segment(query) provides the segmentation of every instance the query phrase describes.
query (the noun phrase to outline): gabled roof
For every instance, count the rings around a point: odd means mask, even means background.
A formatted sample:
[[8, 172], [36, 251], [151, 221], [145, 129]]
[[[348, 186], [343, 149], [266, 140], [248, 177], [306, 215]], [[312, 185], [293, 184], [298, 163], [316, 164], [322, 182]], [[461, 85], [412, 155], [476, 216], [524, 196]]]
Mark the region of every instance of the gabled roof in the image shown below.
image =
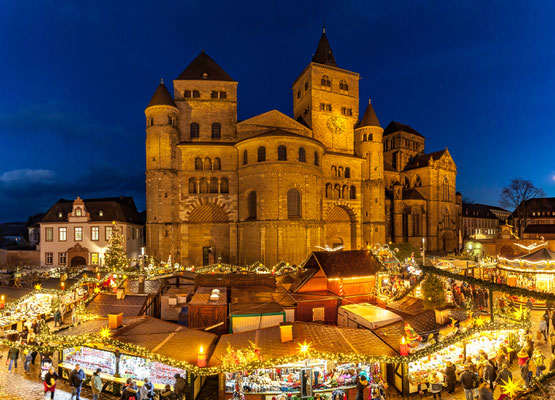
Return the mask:
[[521, 259], [526, 260], [531, 262], [550, 261], [555, 260], [555, 252], [548, 249], [544, 247], [532, 253], [519, 257]]
[[356, 128], [359, 128], [369, 126], [381, 127], [381, 126], [374, 110], [370, 101], [369, 101], [368, 105], [365, 111], [361, 120], [357, 123]]
[[160, 105], [171, 106], [177, 108], [177, 106], [174, 101], [174, 100], [167, 89], [162, 81], [158, 86], [151, 99], [147, 106], [147, 108], [154, 106], [162, 106]]
[[388, 124], [388, 125], [385, 129], [383, 135], [384, 136], [400, 131], [416, 135], [417, 136], [425, 138], [424, 137], [424, 136], [408, 125], [393, 121]]
[[446, 148], [445, 150], [438, 151], [426, 154], [420, 154], [413, 158], [411, 162], [408, 163], [404, 170], [404, 171], [419, 168], [428, 166], [430, 160], [432, 157], [435, 161], [439, 159], [447, 152]]
[[353, 278], [374, 275], [383, 269], [382, 265], [373, 255], [370, 251], [364, 250], [345, 250], [341, 251], [314, 251], [309, 258], [305, 265], [305, 269], [321, 269], [328, 279]]
[[524, 233], [533, 234], [555, 234], [555, 224], [529, 224], [524, 228]]
[[[126, 197], [122, 196], [120, 197], [89, 199], [84, 199], [85, 209], [90, 215], [90, 221], [102, 221], [109, 222], [113, 221], [122, 222], [126, 222], [140, 225], [144, 224], [144, 220], [138, 212], [132, 197]], [[41, 221], [41, 223], [50, 222], [68, 222], [68, 214], [73, 210], [73, 200], [60, 199], [50, 208]], [[62, 218], [58, 217], [58, 212], [62, 212]], [[102, 210], [102, 216], [99, 214]]]
[[313, 56], [312, 61], [316, 63], [333, 66], [337, 67], [329, 42], [324, 31], [322, 34], [315, 53]]
[[[185, 69], [178, 77], [176, 80], [200, 80], [223, 81], [234, 81], [213, 59], [206, 54], [203, 50]], [[205, 73], [207, 77], [203, 77]]]
[[498, 219], [492, 211], [490, 206], [481, 204], [472, 204], [462, 203], [462, 216], [465, 217], [479, 218], [494, 219]]
[[405, 201], [405, 199], [418, 200], [426, 200], [418, 190], [413, 188], [414, 189], [407, 189], [403, 190], [402, 197]]
[[390, 171], [397, 172], [388, 162], [384, 161], [384, 170], [386, 171]]

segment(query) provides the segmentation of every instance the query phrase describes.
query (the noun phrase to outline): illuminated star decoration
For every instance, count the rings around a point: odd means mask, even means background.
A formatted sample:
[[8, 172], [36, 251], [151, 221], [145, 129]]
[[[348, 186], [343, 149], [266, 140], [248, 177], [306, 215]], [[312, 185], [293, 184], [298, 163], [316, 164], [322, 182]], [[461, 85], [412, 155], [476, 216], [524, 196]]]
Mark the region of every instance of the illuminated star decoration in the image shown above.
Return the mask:
[[112, 334], [112, 333], [109, 327], [103, 327], [100, 332], [100, 336], [105, 339], [110, 337]]
[[514, 313], [514, 315], [515, 319], [520, 320], [522, 320], [524, 317], [526, 313], [526, 312], [525, 308], [524, 310], [521, 304], [520, 307], [520, 308], [515, 310]]
[[514, 398], [519, 391], [519, 384], [517, 381], [513, 381], [512, 378], [508, 378], [508, 380], [505, 384], [501, 386], [502, 393], [508, 395], [510, 399]]
[[37, 290], [41, 290], [42, 288], [41, 284], [37, 283], [36, 285], [35, 283], [34, 289]]
[[486, 320], [480, 317], [479, 317], [474, 320], [476, 326], [479, 327], [483, 327], [486, 322]]
[[307, 343], [305, 339], [304, 343], [299, 343], [299, 352], [305, 354], [309, 352], [312, 344], [311, 343]]

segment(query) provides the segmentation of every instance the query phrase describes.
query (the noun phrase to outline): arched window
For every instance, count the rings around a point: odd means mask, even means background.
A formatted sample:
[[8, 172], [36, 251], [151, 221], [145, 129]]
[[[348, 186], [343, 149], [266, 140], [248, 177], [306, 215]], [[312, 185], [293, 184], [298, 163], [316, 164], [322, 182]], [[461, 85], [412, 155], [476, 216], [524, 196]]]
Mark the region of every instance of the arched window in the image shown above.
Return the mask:
[[314, 154], [314, 165], [319, 166], [319, 155], [317, 151], [315, 151]]
[[325, 189], [325, 197], [327, 198], [331, 198], [332, 194], [332, 188], [330, 183], [327, 183]]
[[187, 98], [191, 98], [191, 91], [189, 90], [185, 90], [184, 93], [184, 97]]
[[332, 164], [331, 169], [332, 175], [333, 177], [337, 177], [337, 167], [333, 165]]
[[195, 122], [192, 122], [190, 125], [190, 139], [199, 138], [199, 124]]
[[263, 146], [259, 147], [257, 152], [258, 154], [258, 162], [261, 162], [266, 161], [266, 153], [265, 148], [266, 147]]
[[415, 175], [413, 182], [413, 187], [420, 187], [422, 186], [422, 182], [420, 177], [419, 175]]
[[212, 126], [212, 139], [220, 139], [221, 137], [221, 125], [218, 123], [213, 123]]
[[281, 145], [279, 146], [278, 147], [278, 160], [283, 161], [287, 160], [287, 151], [285, 146]]
[[210, 193], [218, 193], [218, 179], [214, 177], [210, 179]]
[[248, 210], [248, 219], [257, 219], [257, 196], [255, 191], [251, 191], [248, 196], [248, 202], [247, 200]]
[[299, 162], [306, 162], [306, 153], [304, 148], [302, 147], [300, 147], [298, 151], [298, 156]]
[[338, 199], [341, 198], [341, 188], [339, 184], [336, 184], [334, 187], [334, 199]]
[[217, 99], [218, 97], [218, 91], [211, 91], [211, 98], [213, 99]]
[[196, 157], [198, 158], [195, 158], [195, 170], [203, 170], [203, 163], [201, 158], [200, 157]]
[[200, 98], [200, 92], [198, 90], [194, 90], [192, 94], [194, 95], [191, 97], [196, 98]]
[[223, 177], [220, 181], [220, 193], [229, 193], [229, 182], [227, 178]]
[[216, 170], [221, 170], [221, 159], [218, 157], [216, 157], [213, 164], [213, 169]]
[[289, 218], [296, 217], [301, 217], [301, 199], [298, 190], [294, 189], [290, 189], [287, 193], [287, 210]]
[[364, 134], [363, 137], [363, 141], [367, 141], [367, 134]]
[[243, 155], [243, 165], [247, 165], [248, 163], [248, 154], [247, 150], [244, 150]]
[[343, 81], [340, 81], [339, 85], [339, 89], [341, 90], [348, 91], [349, 89], [348, 85], [346, 81], [342, 80]]
[[326, 87], [331, 87], [331, 81], [328, 76], [324, 75], [323, 75], [321, 79], [321, 86]]
[[188, 186], [188, 190], [189, 194], [196, 194], [197, 192], [197, 183], [195, 178], [190, 178], [189, 181]]
[[346, 199], [349, 197], [349, 187], [346, 185], [345, 185], [342, 187], [341, 198]]
[[204, 178], [203, 177], [200, 181], [199, 190], [200, 188], [199, 193], [208, 193], [208, 181]]
[[338, 173], [337, 177], [341, 177], [343, 174], [343, 168], [341, 165], [339, 168], [338, 166], [337, 173]]
[[421, 235], [420, 230], [420, 215], [416, 213], [412, 214], [412, 230], [413, 235], [411, 236], [419, 236]]
[[356, 199], [356, 188], [354, 185], [350, 187], [350, 199]]
[[405, 189], [409, 189], [410, 187], [410, 183], [408, 178], [406, 177], [405, 177], [403, 182], [403, 186]]
[[211, 159], [207, 157], [204, 161], [204, 170], [212, 170], [212, 164]]
[[227, 93], [225, 91], [221, 91], [220, 94], [220, 98], [222, 99], [226, 99], [227, 97]]
[[346, 166], [345, 171], [344, 177], [347, 178], [351, 178], [350, 169], [351, 168], [347, 167]]

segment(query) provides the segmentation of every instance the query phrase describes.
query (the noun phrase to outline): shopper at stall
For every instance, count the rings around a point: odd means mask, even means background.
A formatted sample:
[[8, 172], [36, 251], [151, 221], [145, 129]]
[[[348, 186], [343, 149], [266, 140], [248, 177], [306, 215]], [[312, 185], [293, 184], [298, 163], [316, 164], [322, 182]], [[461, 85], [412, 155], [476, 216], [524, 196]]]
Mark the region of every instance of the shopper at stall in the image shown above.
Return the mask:
[[356, 400], [364, 400], [364, 391], [367, 386], [368, 388], [368, 381], [365, 375], [360, 375], [360, 377], [358, 378], [356, 386], [357, 392]]
[[524, 346], [518, 353], [517, 355], [518, 359], [518, 363], [519, 367], [521, 367], [526, 363], [529, 358], [528, 351], [526, 346]]
[[62, 322], [61, 313], [60, 309], [57, 309], [55, 313], [54, 314], [54, 327], [56, 327], [61, 326]]
[[464, 391], [466, 400], [474, 400], [473, 390], [475, 379], [474, 374], [470, 370], [470, 365], [465, 364], [463, 373], [460, 375], [459, 380], [460, 381]]
[[446, 364], [445, 375], [445, 380], [447, 388], [448, 393], [450, 394], [454, 393], [456, 381], [456, 366], [450, 361], [449, 360]]
[[512, 381], [512, 374], [509, 370], [508, 368], [508, 364], [503, 364], [502, 368], [499, 372], [495, 381], [497, 384], [501, 385], [505, 385], [509, 380], [510, 378]]
[[48, 371], [45, 375], [43, 380], [44, 390], [44, 397], [46, 398], [48, 393], [50, 393], [51, 400], [52, 399], [54, 399], [54, 395], [56, 387], [56, 382], [59, 377], [55, 371], [54, 367], [50, 367]]
[[479, 400], [494, 400], [493, 395], [493, 390], [489, 388], [487, 383], [485, 382], [479, 386], [478, 391], [478, 396]]
[[172, 392], [171, 387], [170, 385], [165, 385], [165, 389], [160, 393], [160, 400], [176, 400], [175, 394]]
[[547, 342], [548, 328], [548, 323], [545, 319], [541, 319], [539, 323], [539, 330], [543, 336], [545, 341]]
[[429, 374], [428, 381], [428, 392], [432, 394], [434, 400], [435, 399], [441, 399], [441, 392], [443, 388], [443, 377], [439, 372], [433, 371]]
[[493, 365], [487, 360], [485, 360], [484, 363], [483, 373], [482, 378], [484, 382], [488, 384], [491, 390], [493, 391], [493, 383], [495, 380], [495, 371]]
[[142, 387], [140, 388], [139, 393], [139, 400], [146, 400], [153, 399], [154, 397], [154, 385], [150, 382], [148, 378], [144, 378], [144, 383]]
[[532, 372], [529, 367], [529, 360], [530, 362], [529, 358], [520, 368], [521, 377], [525, 383], [526, 387], [530, 387], [530, 381], [532, 376]]
[[548, 334], [549, 332], [549, 326], [550, 320], [549, 309], [547, 309], [542, 316], [542, 321], [543, 319], [546, 323], [547, 328], [546, 329]]
[[83, 382], [86, 377], [85, 372], [81, 369], [79, 364], [77, 364], [74, 370], [72, 370], [69, 376], [69, 381], [71, 386], [73, 387], [71, 396], [71, 400], [75, 399], [76, 400], [80, 400], [80, 396]]
[[90, 382], [92, 394], [93, 395], [92, 400], [99, 400], [100, 394], [102, 391], [103, 384], [100, 375], [101, 369], [97, 368], [93, 375], [91, 379], [91, 384]]
[[27, 349], [25, 350], [24, 351], [25, 356], [24, 361], [24, 368], [25, 374], [29, 374], [30, 372], [30, 367], [32, 359], [32, 355], [30, 351]]
[[174, 376], [176, 380], [174, 387], [174, 392], [176, 396], [177, 399], [180, 400], [184, 399], [188, 390], [188, 385], [186, 380], [177, 373]]
[[122, 390], [121, 400], [139, 400], [137, 399], [138, 393], [137, 395], [138, 391], [137, 385], [135, 381], [131, 381], [128, 386], [127, 385], [123, 391]]
[[8, 371], [11, 371], [13, 364], [17, 369], [17, 361], [19, 357], [19, 349], [16, 347], [11, 347], [8, 352], [7, 356], [9, 365], [8, 367]]
[[533, 355], [533, 360], [536, 367], [536, 377], [540, 377], [545, 369], [546, 369], [545, 364], [545, 357], [542, 352], [539, 348], [536, 348]]

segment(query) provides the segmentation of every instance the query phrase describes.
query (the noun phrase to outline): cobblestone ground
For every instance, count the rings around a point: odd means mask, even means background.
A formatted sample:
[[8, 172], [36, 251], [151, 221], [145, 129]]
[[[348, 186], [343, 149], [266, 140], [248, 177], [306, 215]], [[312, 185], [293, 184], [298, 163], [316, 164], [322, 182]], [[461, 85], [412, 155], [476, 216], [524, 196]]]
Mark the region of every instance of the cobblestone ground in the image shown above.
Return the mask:
[[[32, 366], [30, 375], [25, 375], [23, 369], [23, 363], [19, 359], [17, 371], [7, 372], [6, 359], [8, 349], [5, 347], [0, 347], [0, 353], [2, 357], [0, 360], [0, 400], [31, 400], [43, 398], [43, 386], [42, 382], [38, 377], [39, 372], [38, 367], [38, 358], [37, 365]], [[208, 379], [197, 400], [217, 400], [217, 380], [213, 379]], [[55, 396], [55, 400], [70, 400], [71, 396], [71, 389], [66, 380], [59, 379]], [[408, 397], [401, 396], [397, 390], [393, 388], [389, 388], [388, 393], [388, 400], [394, 400], [409, 399], [413, 400], [430, 399], [433, 397], [427, 394], [422, 395], [414, 394]], [[442, 393], [442, 399], [447, 400], [464, 400], [465, 398], [459, 383], [454, 394]], [[538, 322], [543, 312], [537, 311], [532, 312], [533, 329], [534, 333], [537, 330]], [[548, 383], [546, 386], [553, 391], [548, 394], [543, 396], [544, 399], [555, 399], [555, 385]], [[543, 351], [547, 357], [550, 351], [548, 344], [543, 341], [535, 342]], [[89, 387], [84, 387], [81, 398], [85, 400], [91, 400], [92, 396]], [[520, 378], [520, 373], [515, 361], [511, 367], [514, 378]], [[107, 393], [103, 393], [100, 399], [107, 400], [114, 400], [119, 398]]]

